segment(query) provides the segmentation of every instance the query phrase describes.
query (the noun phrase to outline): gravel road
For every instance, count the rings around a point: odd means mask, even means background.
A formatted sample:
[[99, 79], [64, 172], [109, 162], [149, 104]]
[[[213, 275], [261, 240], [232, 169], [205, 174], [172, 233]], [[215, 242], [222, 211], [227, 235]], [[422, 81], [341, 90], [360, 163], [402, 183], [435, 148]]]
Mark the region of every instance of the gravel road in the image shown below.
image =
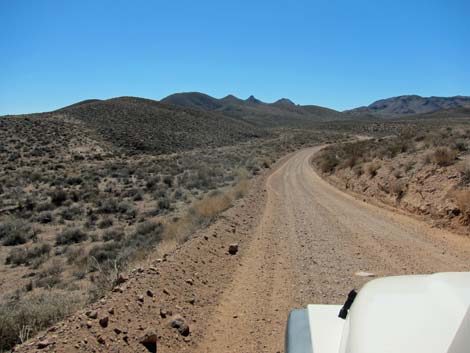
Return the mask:
[[201, 344], [201, 352], [282, 352], [286, 318], [290, 309], [313, 303], [342, 303], [350, 289], [357, 288], [372, 278], [357, 275], [360, 271], [380, 276], [448, 271], [470, 271], [470, 242], [466, 239], [430, 227], [414, 219], [373, 206], [346, 194], [329, 185], [315, 173], [310, 164], [311, 157], [320, 148], [311, 148], [297, 152], [266, 179], [267, 203], [260, 222], [254, 231], [253, 238], [230, 286], [225, 290], [213, 315], [205, 338]]

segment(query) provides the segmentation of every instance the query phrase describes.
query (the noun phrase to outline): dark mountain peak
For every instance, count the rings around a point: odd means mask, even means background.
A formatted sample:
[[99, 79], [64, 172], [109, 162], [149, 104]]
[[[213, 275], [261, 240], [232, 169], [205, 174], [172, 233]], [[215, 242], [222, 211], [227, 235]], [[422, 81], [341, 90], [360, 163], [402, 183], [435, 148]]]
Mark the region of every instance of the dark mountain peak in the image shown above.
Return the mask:
[[161, 102], [174, 105], [191, 108], [195, 108], [209, 111], [214, 110], [221, 107], [219, 100], [206, 94], [198, 92], [185, 92], [181, 93], [177, 93], [169, 96], [161, 100]]
[[230, 94], [225, 97], [221, 99], [220, 100], [220, 101], [228, 103], [238, 103], [243, 102], [243, 100], [231, 94]]
[[273, 104], [280, 105], [284, 105], [295, 106], [296, 104], [289, 99], [285, 98], [282, 98], [278, 100]]
[[248, 98], [247, 100], [246, 98], [246, 102], [256, 104], [264, 103], [263, 102], [257, 99], [252, 95], [251, 94]]

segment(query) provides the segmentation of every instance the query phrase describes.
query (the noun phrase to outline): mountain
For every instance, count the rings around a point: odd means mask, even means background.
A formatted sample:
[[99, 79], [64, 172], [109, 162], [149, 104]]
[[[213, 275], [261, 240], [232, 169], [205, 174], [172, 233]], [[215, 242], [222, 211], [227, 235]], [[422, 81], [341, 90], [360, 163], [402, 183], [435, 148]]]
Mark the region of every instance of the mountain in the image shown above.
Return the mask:
[[188, 92], [170, 95], [160, 101], [182, 107], [198, 109], [203, 111], [220, 113], [224, 115], [251, 123], [261, 127], [304, 127], [312, 125], [317, 122], [325, 121], [344, 120], [350, 118], [347, 115], [331, 109], [312, 105], [306, 106], [297, 105], [291, 101], [285, 98], [279, 100], [273, 103], [265, 103], [252, 96], [245, 100], [229, 95], [223, 98], [219, 99], [197, 92]]
[[445, 110], [463, 108], [470, 108], [470, 97], [461, 96], [447, 97], [423, 97], [416, 95], [405, 95], [401, 96], [378, 100], [366, 107], [361, 107], [343, 112], [353, 116], [355, 116], [366, 114], [372, 114], [378, 117], [391, 118], [431, 113]]
[[[267, 135], [265, 131], [257, 128], [251, 124], [222, 115], [211, 113], [206, 111], [180, 107], [147, 99], [132, 97], [120, 97], [107, 100], [89, 100], [77, 103], [50, 113], [45, 113], [47, 117], [79, 122], [83, 123], [85, 128], [95, 132], [98, 137], [124, 151], [132, 153], [152, 152], [167, 153], [209, 146], [223, 146]], [[210, 106], [210, 102], [203, 95], [192, 97], [196, 100], [192, 103], [202, 106]]]

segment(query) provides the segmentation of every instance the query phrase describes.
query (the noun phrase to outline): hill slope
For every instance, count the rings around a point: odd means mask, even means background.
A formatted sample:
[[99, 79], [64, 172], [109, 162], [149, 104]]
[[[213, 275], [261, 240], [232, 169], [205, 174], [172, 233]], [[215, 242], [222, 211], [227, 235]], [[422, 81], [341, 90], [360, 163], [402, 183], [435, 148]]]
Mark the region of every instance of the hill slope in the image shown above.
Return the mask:
[[355, 115], [361, 115], [367, 113], [383, 117], [396, 117], [430, 113], [445, 110], [463, 108], [470, 108], [470, 97], [461, 96], [449, 97], [423, 97], [416, 95], [406, 95], [379, 100], [366, 107], [361, 107], [346, 111], [344, 113]]
[[240, 99], [232, 95], [219, 99], [197, 92], [190, 92], [186, 93], [179, 93], [171, 95], [163, 99], [162, 102], [171, 104], [182, 107], [193, 108], [211, 112], [218, 112], [230, 117], [236, 118], [242, 120], [264, 127], [304, 127], [318, 122], [325, 121], [344, 120], [349, 118], [347, 115], [331, 109], [312, 105], [306, 106], [297, 105], [285, 98], [281, 99], [274, 103], [265, 103], [252, 96], [245, 100]]
[[167, 153], [201, 147], [227, 145], [266, 135], [266, 133], [250, 124], [224, 116], [198, 110], [173, 106], [168, 104], [146, 99], [131, 97], [122, 97], [106, 100], [93, 100], [77, 103], [50, 113], [51, 116], [59, 116], [80, 121], [93, 130], [102, 138], [117, 147], [132, 153], [147, 152]]

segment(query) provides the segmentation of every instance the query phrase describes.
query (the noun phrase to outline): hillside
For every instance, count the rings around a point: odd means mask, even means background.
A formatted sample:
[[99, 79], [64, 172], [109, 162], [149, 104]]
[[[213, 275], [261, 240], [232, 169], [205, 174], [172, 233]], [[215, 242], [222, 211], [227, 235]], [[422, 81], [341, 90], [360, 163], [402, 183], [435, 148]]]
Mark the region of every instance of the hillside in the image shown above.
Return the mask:
[[335, 110], [313, 105], [303, 106], [297, 105], [291, 101], [285, 98], [279, 100], [273, 103], [265, 103], [252, 96], [245, 100], [240, 99], [232, 95], [227, 96], [221, 99], [218, 99], [202, 93], [193, 92], [173, 94], [161, 100], [163, 102], [182, 107], [197, 109], [210, 112], [218, 112], [224, 115], [249, 122], [261, 127], [301, 127], [310, 126], [318, 122], [344, 120], [350, 117]]
[[425, 114], [445, 110], [464, 108], [470, 108], [470, 97], [461, 96], [447, 97], [423, 97], [416, 95], [402, 95], [404, 96], [393, 97], [379, 100], [366, 107], [361, 107], [343, 112], [352, 115], [372, 114], [380, 117], [391, 118], [421, 114]]
[[98, 136], [118, 148], [133, 153], [147, 152], [168, 153], [202, 147], [213, 147], [227, 145], [267, 135], [262, 130], [256, 129], [253, 125], [224, 116], [193, 109], [178, 107], [146, 99], [131, 97], [122, 97], [106, 100], [90, 100], [74, 104], [50, 113], [49, 117], [59, 117], [81, 121], [88, 128], [96, 132]]

